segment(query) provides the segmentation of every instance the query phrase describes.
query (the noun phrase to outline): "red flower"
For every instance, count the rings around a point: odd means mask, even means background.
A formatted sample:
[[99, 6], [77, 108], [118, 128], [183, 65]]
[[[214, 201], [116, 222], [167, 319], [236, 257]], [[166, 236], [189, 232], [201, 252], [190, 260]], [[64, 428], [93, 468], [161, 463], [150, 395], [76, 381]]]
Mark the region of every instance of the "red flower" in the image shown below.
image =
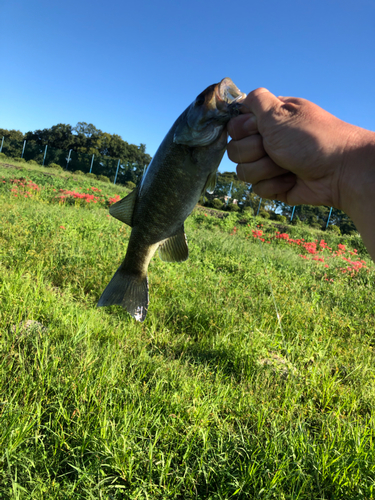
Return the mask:
[[115, 196], [111, 198], [109, 198], [109, 204], [111, 205], [115, 203], [120, 200], [120, 196], [118, 195]]

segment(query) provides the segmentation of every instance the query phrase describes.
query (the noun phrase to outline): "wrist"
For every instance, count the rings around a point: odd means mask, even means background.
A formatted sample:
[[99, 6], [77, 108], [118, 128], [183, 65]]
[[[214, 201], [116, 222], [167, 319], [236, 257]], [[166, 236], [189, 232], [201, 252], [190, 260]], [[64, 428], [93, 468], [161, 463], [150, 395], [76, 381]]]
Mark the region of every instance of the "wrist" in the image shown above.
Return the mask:
[[352, 126], [345, 148], [341, 176], [341, 182], [338, 190], [340, 194], [338, 200], [337, 206], [348, 214], [353, 221], [361, 235], [368, 250], [375, 261], [375, 133], [361, 128]]
[[358, 127], [350, 126], [353, 127], [347, 137], [346, 143], [343, 149], [341, 171], [339, 171], [340, 179], [338, 186], [338, 190], [339, 194], [336, 206], [351, 215], [350, 212], [355, 211], [358, 205], [365, 203], [370, 203], [375, 201], [375, 192], [374, 188], [375, 178], [375, 133]]

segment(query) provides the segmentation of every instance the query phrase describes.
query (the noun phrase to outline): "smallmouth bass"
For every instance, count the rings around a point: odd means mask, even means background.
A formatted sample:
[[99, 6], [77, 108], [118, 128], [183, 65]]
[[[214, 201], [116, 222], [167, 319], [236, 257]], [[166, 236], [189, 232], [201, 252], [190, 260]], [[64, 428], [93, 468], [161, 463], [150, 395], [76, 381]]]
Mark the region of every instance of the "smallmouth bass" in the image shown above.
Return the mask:
[[234, 84], [230, 78], [224, 78], [221, 82], [212, 85], [199, 94], [192, 104], [180, 115], [162, 142], [146, 171], [139, 186], [124, 198], [111, 206], [109, 211], [112, 216], [132, 227], [131, 234], [125, 258], [99, 299], [98, 306], [121, 305], [138, 321], [145, 321], [149, 302], [147, 271], [149, 263], [157, 249], [160, 257], [165, 262], [181, 262], [188, 259], [188, 248], [184, 228], [184, 223], [205, 191], [213, 192], [216, 182], [217, 170], [227, 147], [227, 138], [226, 125], [229, 120], [240, 113], [241, 102], [246, 96]]

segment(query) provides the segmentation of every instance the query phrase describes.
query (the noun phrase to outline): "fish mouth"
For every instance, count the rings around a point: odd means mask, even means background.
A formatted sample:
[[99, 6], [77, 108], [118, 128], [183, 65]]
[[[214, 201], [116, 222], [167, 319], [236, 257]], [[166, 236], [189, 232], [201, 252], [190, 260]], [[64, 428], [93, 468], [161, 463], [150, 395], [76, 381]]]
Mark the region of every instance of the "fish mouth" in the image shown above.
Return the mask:
[[186, 115], [182, 115], [185, 121], [181, 121], [176, 128], [174, 134], [174, 143], [192, 146], [206, 146], [211, 144], [217, 140], [222, 134], [226, 125], [231, 118], [240, 115], [242, 106], [241, 101], [246, 98], [246, 94], [240, 91], [230, 78], [224, 78], [221, 82], [211, 85], [204, 90], [186, 110]]
[[246, 98], [246, 94], [240, 91], [230, 78], [226, 77], [220, 83], [216, 85], [215, 90], [215, 96], [216, 106], [219, 111], [229, 112], [229, 110], [230, 115], [234, 115], [239, 114], [240, 104], [241, 101]]

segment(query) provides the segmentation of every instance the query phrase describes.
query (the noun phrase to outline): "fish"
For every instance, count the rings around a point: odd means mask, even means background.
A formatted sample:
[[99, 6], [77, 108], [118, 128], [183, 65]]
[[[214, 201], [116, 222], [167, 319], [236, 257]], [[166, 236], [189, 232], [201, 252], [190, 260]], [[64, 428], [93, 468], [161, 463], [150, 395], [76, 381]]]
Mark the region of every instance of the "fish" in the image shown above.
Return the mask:
[[229, 78], [224, 78], [219, 83], [211, 85], [201, 92], [177, 119], [165, 137], [145, 172], [139, 185], [128, 195], [112, 205], [109, 210], [110, 215], [128, 225], [132, 228], [125, 258], [100, 297], [97, 306], [121, 305], [134, 319], [141, 322], [145, 320], [149, 304], [149, 290], [147, 272], [150, 261], [157, 250], [161, 259], [167, 262], [182, 262], [188, 260], [189, 252], [183, 223], [190, 214], [205, 191], [212, 193], [215, 187], [218, 168], [227, 147], [227, 135], [226, 126], [229, 120], [241, 113], [241, 101], [246, 97]]

